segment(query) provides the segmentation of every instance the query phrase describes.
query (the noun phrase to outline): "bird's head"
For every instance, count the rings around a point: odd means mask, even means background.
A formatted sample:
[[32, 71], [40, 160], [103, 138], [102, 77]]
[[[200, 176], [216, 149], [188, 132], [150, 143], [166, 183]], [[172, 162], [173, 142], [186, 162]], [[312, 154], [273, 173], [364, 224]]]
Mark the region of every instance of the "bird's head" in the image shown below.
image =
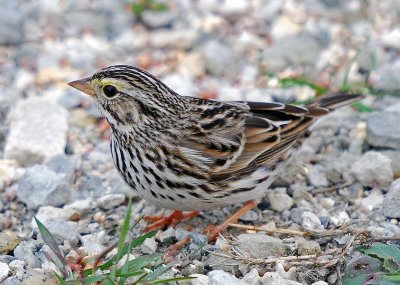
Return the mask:
[[70, 82], [69, 85], [93, 97], [98, 104], [102, 112], [109, 122], [116, 126], [120, 126], [138, 123], [145, 120], [155, 120], [169, 115], [174, 112], [182, 106], [182, 98], [155, 77], [145, 71], [135, 67], [124, 65], [115, 65], [99, 70], [93, 76]]

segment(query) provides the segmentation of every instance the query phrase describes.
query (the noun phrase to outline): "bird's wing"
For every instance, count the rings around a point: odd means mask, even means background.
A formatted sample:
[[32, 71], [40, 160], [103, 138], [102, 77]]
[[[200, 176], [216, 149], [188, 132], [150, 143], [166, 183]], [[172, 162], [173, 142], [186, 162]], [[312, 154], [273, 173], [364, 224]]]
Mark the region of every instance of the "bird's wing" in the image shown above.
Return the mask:
[[229, 103], [214, 102], [207, 104], [207, 100], [198, 110], [198, 129], [185, 140], [184, 147], [193, 151], [200, 157], [207, 159], [207, 165], [210, 178], [215, 181], [227, 179], [251, 172], [261, 165], [273, 166], [282, 154], [286, 153], [293, 145], [306, 131], [316, 118], [324, 115], [336, 108], [360, 99], [360, 95], [337, 95], [323, 98], [306, 106], [296, 106], [278, 103], [241, 102]]

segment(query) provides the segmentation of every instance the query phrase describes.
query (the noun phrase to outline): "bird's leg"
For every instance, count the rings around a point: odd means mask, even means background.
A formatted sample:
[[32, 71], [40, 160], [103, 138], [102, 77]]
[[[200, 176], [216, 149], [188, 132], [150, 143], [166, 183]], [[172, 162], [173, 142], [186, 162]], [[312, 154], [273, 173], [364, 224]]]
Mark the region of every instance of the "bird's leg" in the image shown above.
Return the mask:
[[182, 211], [173, 211], [172, 213], [166, 216], [149, 216], [144, 218], [144, 221], [145, 220], [152, 223], [145, 228], [144, 231], [147, 232], [166, 227], [170, 226], [174, 226], [180, 222], [187, 219], [198, 216], [198, 212], [195, 211], [183, 213]]
[[217, 226], [211, 225], [207, 226], [204, 231], [208, 236], [208, 241], [215, 241], [219, 235], [221, 233], [232, 223], [236, 223], [240, 217], [250, 210], [256, 207], [257, 203], [253, 200], [249, 200], [243, 204], [243, 206], [236, 211], [230, 216], [221, 224]]
[[[230, 223], [236, 223], [238, 219], [242, 216], [247, 212], [257, 206], [257, 204], [254, 200], [250, 200], [242, 204], [244, 205], [226, 219], [223, 223], [218, 226], [210, 225], [205, 228], [203, 232], [207, 233], [209, 242], [216, 240], [220, 233], [224, 231], [228, 227]], [[187, 244], [191, 238], [187, 237], [182, 240], [178, 242], [167, 248], [164, 257], [168, 260], [182, 247]]]

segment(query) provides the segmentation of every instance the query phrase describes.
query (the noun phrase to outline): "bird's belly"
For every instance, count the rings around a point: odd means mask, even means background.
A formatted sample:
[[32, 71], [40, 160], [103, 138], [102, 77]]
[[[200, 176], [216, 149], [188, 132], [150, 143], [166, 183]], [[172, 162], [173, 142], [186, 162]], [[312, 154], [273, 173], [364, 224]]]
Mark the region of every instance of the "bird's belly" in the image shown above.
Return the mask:
[[234, 204], [238, 204], [250, 200], [258, 200], [266, 195], [267, 189], [275, 178], [277, 174], [269, 172], [271, 170], [261, 168], [254, 172], [244, 179], [233, 182], [225, 188], [215, 189], [215, 191], [206, 193], [201, 189], [199, 185], [210, 182], [196, 180], [195, 178], [187, 176], [182, 176], [178, 177], [174, 174], [166, 167], [160, 169], [154, 162], [149, 160], [138, 152], [134, 154], [129, 150], [117, 147], [111, 142], [111, 151], [115, 166], [127, 184], [131, 186], [142, 198], [151, 203], [168, 209], [187, 211], [198, 211], [214, 209]]

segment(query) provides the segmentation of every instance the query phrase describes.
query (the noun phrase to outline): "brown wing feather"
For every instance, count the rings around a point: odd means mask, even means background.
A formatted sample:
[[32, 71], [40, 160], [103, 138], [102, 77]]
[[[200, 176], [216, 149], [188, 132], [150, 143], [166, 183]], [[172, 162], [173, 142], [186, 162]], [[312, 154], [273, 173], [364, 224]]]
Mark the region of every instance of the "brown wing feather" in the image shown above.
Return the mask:
[[199, 124], [203, 134], [203, 140], [188, 138], [185, 146], [199, 152], [210, 159], [209, 166], [210, 179], [215, 182], [239, 176], [253, 171], [258, 167], [262, 165], [272, 166], [280, 156], [285, 154], [306, 132], [309, 126], [319, 117], [328, 113], [336, 108], [361, 99], [361, 95], [341, 95], [326, 97], [305, 106], [296, 106], [277, 103], [243, 102], [225, 103], [203, 100], [201, 106]]

